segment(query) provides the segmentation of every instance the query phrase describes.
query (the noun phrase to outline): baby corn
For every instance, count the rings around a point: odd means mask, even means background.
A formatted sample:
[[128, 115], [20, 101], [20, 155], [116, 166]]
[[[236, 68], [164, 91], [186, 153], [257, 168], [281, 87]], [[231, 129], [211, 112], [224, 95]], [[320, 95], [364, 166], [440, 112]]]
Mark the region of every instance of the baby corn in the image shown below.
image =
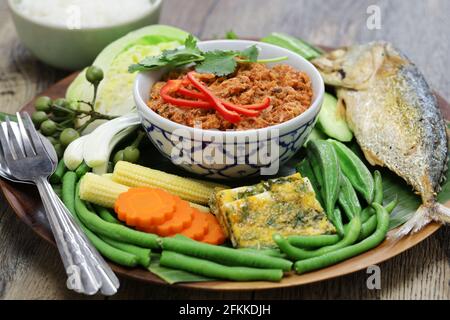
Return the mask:
[[128, 191], [129, 187], [123, 185], [115, 182], [105, 177], [100, 176], [92, 173], [87, 173], [82, 179], [80, 185], [80, 193], [79, 193], [81, 200], [96, 204], [108, 208], [113, 208], [116, 200], [120, 194]]
[[200, 181], [181, 177], [175, 175], [129, 163], [129, 162], [120, 161], [116, 164], [113, 175], [113, 181], [131, 187], [151, 187], [160, 188], [180, 197], [184, 200], [200, 204], [207, 204], [210, 197], [213, 192], [215, 187], [226, 188], [223, 186], [209, 182], [205, 183]]
[[[109, 208], [113, 208], [116, 201], [120, 194], [128, 191], [130, 187], [120, 184], [111, 180], [109, 176], [100, 176], [92, 173], [88, 173], [82, 178], [80, 186], [80, 196], [81, 200], [89, 202], [104, 207]], [[190, 203], [191, 207], [195, 208], [204, 212], [210, 212], [209, 208], [195, 203]]]

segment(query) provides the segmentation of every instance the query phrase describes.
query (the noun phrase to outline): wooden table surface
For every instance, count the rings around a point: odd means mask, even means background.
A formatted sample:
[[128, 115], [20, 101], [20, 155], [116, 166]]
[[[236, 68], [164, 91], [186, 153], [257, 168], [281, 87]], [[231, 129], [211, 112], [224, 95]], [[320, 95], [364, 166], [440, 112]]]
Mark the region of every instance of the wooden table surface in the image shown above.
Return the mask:
[[[274, 31], [286, 32], [315, 43], [331, 46], [349, 45], [353, 43], [381, 39], [392, 41], [409, 55], [423, 71], [433, 88], [450, 101], [450, 60], [449, 56], [450, 44], [448, 33], [450, 29], [450, 0], [398, 0], [392, 1], [360, 0], [165, 0], [161, 22], [185, 29], [201, 38], [210, 38], [223, 35], [227, 30], [233, 30], [242, 37], [260, 37]], [[223, 293], [200, 292], [169, 287], [158, 287], [124, 279], [119, 293], [111, 299], [348, 299], [450, 299], [450, 227], [444, 227], [435, 235], [409, 251], [381, 265], [381, 290], [368, 290], [366, 284], [368, 275], [363, 271], [337, 279], [296, 288], [261, 292]], [[27, 227], [19, 221], [0, 194], [0, 299], [79, 299], [83, 297], [65, 289], [65, 274], [56, 249], [39, 238]], [[13, 112], [47, 87], [68, 74], [40, 63], [22, 46], [16, 34], [5, 0], [0, 0], [0, 111]], [[369, 16], [366, 11], [370, 5], [377, 5], [381, 11], [381, 29], [369, 30], [366, 23]]]

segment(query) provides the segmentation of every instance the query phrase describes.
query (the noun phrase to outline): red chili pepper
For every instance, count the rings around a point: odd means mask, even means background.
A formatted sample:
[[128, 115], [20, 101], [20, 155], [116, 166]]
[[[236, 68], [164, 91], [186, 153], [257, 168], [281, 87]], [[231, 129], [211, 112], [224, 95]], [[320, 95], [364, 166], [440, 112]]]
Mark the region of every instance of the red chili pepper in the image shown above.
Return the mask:
[[222, 100], [221, 100], [224, 106], [229, 110], [237, 112], [242, 115], [244, 115], [250, 117], [255, 117], [260, 115], [260, 111], [256, 110], [250, 110], [244, 107], [241, 107], [237, 105], [230, 104]]
[[214, 107], [208, 101], [192, 100], [182, 99], [173, 97], [169, 94], [176, 92], [180, 87], [183, 81], [179, 80], [169, 80], [166, 85], [163, 86], [160, 91], [160, 95], [165, 102], [176, 106], [188, 108], [197, 108], [210, 109]]
[[198, 89], [202, 93], [206, 96], [208, 102], [212, 103], [219, 114], [221, 114], [224, 119], [232, 123], [238, 123], [241, 119], [240, 115], [236, 112], [228, 110], [224, 105], [221, 100], [214, 95], [211, 91], [198, 80], [195, 77], [196, 72], [192, 71], [187, 74], [188, 78], [194, 87]]
[[[234, 104], [229, 102], [222, 99], [220, 99], [225, 107], [229, 108], [228, 109], [236, 111], [248, 109], [246, 110], [263, 110], [269, 107], [271, 102], [271, 101], [270, 97], [266, 97], [263, 102], [258, 104], [248, 105]], [[197, 99], [204, 100], [206, 99], [206, 96], [200, 92], [198, 92], [184, 88], [185, 87], [181, 87], [176, 91], [179, 93], [185, 96]], [[256, 113], [257, 116], [260, 113]]]
[[188, 97], [202, 100], [206, 100], [207, 98], [203, 93], [187, 89], [188, 88], [181, 87], [176, 91], [180, 94]]
[[[270, 97], [266, 97], [263, 101], [262, 103], [250, 105], [235, 105], [233, 106], [238, 106], [238, 107], [247, 109], [252, 110], [263, 110], [269, 107], [271, 103], [271, 99]], [[225, 106], [226, 104], [227, 108], [228, 106], [233, 104], [226, 102]]]

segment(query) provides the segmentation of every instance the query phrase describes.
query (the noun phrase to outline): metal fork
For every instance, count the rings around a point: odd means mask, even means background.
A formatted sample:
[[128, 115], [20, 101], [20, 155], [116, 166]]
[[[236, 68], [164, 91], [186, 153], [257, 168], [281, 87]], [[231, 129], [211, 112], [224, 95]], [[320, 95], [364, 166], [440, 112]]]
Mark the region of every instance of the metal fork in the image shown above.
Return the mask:
[[14, 133], [8, 118], [6, 122], [6, 132], [0, 127], [0, 139], [5, 162], [12, 175], [17, 179], [24, 181], [31, 181], [36, 184], [41, 195], [51, 228], [69, 278], [66, 285], [71, 289], [78, 292], [91, 295], [96, 293], [102, 286], [106, 279], [106, 289], [101, 291], [108, 295], [116, 292], [115, 280], [112, 271], [102, 268], [101, 261], [106, 265], [103, 260], [90, 245], [68, 211], [54, 192], [48, 181], [48, 177], [53, 173], [57, 163], [51, 160], [27, 113], [23, 121], [19, 113], [18, 115], [20, 134], [18, 138]]

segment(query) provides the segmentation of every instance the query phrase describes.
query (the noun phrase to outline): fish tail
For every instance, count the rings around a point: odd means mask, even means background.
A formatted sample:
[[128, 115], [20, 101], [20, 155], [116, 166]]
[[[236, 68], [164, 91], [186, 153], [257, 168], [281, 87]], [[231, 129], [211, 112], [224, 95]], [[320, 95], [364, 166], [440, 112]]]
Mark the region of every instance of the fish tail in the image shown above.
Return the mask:
[[415, 232], [421, 229], [429, 223], [431, 222], [431, 212], [433, 208], [425, 205], [421, 205], [412, 217], [393, 235], [393, 239], [399, 239], [404, 237], [411, 233]]
[[450, 209], [439, 203], [435, 203], [430, 206], [425, 204], [421, 205], [414, 215], [394, 234], [393, 239], [399, 239], [406, 236], [411, 233], [416, 233], [422, 229], [432, 221], [443, 223], [450, 223]]

